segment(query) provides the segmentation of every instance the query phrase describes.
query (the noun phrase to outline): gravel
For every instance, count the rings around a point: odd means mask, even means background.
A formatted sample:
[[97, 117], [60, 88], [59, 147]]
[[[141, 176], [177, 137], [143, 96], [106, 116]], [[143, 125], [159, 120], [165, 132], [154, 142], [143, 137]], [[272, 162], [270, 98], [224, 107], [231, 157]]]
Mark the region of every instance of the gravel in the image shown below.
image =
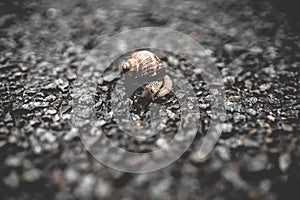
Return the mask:
[[[299, 133], [300, 99], [299, 86], [300, 58], [299, 19], [294, 12], [285, 12], [288, 4], [281, 1], [236, 0], [190, 1], [165, 0], [152, 2], [146, 1], [67, 1], [47, 1], [26, 0], [20, 1], [5, 1], [0, 3], [0, 155], [2, 161], [0, 165], [0, 185], [1, 199], [181, 199], [297, 199], [299, 194], [300, 174], [300, 138]], [[70, 92], [77, 89], [76, 80], [83, 74], [78, 74], [79, 67], [86, 56], [94, 47], [106, 38], [122, 31], [143, 26], [156, 26], [174, 29], [190, 36], [204, 47], [220, 71], [225, 85], [225, 99], [226, 119], [222, 125], [223, 132], [215, 148], [205, 159], [197, 159], [197, 146], [193, 145], [173, 164], [159, 171], [142, 174], [131, 174], [114, 170], [98, 162], [84, 148], [71, 119], [74, 109], [72, 102], [77, 98], [88, 107], [91, 103], [89, 96], [82, 94], [77, 96]], [[151, 110], [144, 109], [135, 104], [139, 99], [135, 97], [127, 98], [121, 89], [118, 94], [121, 101], [111, 100], [111, 92], [115, 82], [120, 78], [118, 73], [102, 73], [95, 71], [88, 72], [96, 76], [97, 91], [93, 91], [98, 103], [94, 107], [98, 120], [90, 129], [93, 135], [99, 135], [99, 127], [113, 143], [132, 152], [147, 152], [167, 147], [177, 130], [180, 119], [180, 107], [175, 97], [170, 95], [162, 99], [160, 108]], [[211, 106], [214, 100], [201, 76], [201, 70], [196, 70], [185, 60], [178, 55], [166, 53], [162, 59], [164, 63], [184, 73], [192, 85], [196, 95], [200, 113], [200, 127], [196, 140], [205, 135], [211, 118]], [[145, 124], [152, 125], [147, 121], [154, 113], [161, 118], [152, 122], [163, 132], [143, 141], [122, 134], [113, 119], [112, 102], [114, 107], [120, 110], [124, 109], [125, 103], [133, 107], [132, 115], [138, 120], [145, 119]], [[86, 110], [80, 114], [81, 118], [89, 118], [92, 111]], [[95, 61], [91, 60], [81, 64], [88, 66]], [[78, 126], [82, 126], [86, 123], [82, 121]], [[147, 134], [151, 134], [154, 129], [150, 129]], [[120, 155], [114, 159], [122, 159]]]

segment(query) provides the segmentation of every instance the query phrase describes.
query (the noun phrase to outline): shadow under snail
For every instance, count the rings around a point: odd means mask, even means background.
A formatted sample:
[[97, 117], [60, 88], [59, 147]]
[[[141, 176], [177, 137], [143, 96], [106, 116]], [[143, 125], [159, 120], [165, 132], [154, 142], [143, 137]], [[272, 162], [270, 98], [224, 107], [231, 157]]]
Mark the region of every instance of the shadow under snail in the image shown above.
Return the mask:
[[152, 100], [162, 97], [170, 93], [172, 89], [172, 81], [170, 77], [165, 73], [165, 68], [161, 60], [153, 53], [149, 51], [143, 50], [142, 51], [138, 51], [130, 55], [130, 56], [125, 62], [122, 66], [122, 68], [126, 73], [126, 78], [127, 82], [133, 85], [138, 86], [144, 86], [141, 97], [148, 98]]

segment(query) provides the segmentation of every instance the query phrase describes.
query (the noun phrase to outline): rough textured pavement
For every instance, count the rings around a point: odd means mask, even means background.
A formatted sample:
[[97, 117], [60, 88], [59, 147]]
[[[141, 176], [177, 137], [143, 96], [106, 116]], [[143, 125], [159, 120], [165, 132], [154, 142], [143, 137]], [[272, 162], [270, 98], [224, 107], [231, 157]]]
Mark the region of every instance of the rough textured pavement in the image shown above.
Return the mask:
[[[299, 19], [294, 14], [282, 12], [286, 10], [282, 2], [250, 0], [174, 1], [168, 0], [148, 2], [135, 0], [102, 2], [93, 0], [83, 1], [39, 1], [35, 0], [17, 1], [0, 1], [0, 159], [0, 199], [195, 199], [298, 199], [300, 179], [300, 126], [299, 121], [300, 101], [299, 82], [300, 60]], [[90, 50], [107, 37], [122, 31], [143, 26], [156, 26], [174, 29], [190, 36], [208, 49], [222, 75], [226, 89], [226, 121], [223, 125], [223, 133], [217, 145], [205, 160], [197, 160], [194, 156], [193, 146], [178, 160], [170, 166], [159, 171], [143, 174], [132, 174], [115, 171], [101, 164], [85, 151], [75, 130], [69, 124], [72, 111], [70, 91], [76, 78], [78, 66]], [[194, 90], [204, 97], [199, 98], [199, 108], [202, 114], [201, 122], [205, 128], [208, 119], [211, 99], [208, 93], [201, 87]], [[96, 97], [105, 103], [110, 94], [107, 86], [101, 86]], [[115, 130], [107, 118], [104, 124], [109, 134], [114, 135]], [[167, 57], [164, 61], [176, 65], [180, 61], [175, 57]]]

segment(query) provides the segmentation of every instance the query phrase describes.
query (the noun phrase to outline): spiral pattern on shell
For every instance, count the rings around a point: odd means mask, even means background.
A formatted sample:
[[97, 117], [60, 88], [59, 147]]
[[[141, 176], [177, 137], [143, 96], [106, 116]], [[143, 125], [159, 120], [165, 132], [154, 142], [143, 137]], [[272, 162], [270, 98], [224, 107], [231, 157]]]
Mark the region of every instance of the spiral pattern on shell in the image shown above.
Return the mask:
[[153, 99], [156, 97], [160, 97], [164, 96], [170, 92], [172, 87], [172, 83], [170, 78], [165, 72], [165, 68], [161, 60], [156, 55], [149, 51], [143, 50], [144, 51], [139, 51], [132, 54], [126, 61], [122, 66], [123, 70], [127, 71], [126, 76], [127, 82], [140, 86], [146, 84], [142, 96], [145, 97], [149, 97]]

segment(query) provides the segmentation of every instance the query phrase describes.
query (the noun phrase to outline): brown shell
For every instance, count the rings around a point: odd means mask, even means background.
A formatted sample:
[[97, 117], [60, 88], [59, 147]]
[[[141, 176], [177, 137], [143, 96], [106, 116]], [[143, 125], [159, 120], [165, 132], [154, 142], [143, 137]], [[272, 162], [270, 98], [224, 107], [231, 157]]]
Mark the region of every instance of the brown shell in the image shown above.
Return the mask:
[[172, 88], [172, 82], [169, 76], [165, 75], [165, 70], [162, 62], [156, 55], [149, 51], [143, 50], [144, 51], [139, 51], [132, 54], [121, 67], [128, 72], [126, 74], [127, 79], [131, 84], [140, 85], [146, 85], [142, 95], [144, 97], [149, 97], [153, 99], [155, 98], [164, 96], [170, 92]]
[[163, 75], [162, 75], [164, 71], [163, 67], [163, 63], [161, 61], [156, 55], [149, 51], [143, 50], [144, 51], [139, 51], [132, 54], [122, 66], [123, 70], [128, 70], [128, 73], [132, 76], [137, 79], [144, 79], [146, 82], [148, 79], [152, 80], [153, 78], [158, 79], [163, 77]]

